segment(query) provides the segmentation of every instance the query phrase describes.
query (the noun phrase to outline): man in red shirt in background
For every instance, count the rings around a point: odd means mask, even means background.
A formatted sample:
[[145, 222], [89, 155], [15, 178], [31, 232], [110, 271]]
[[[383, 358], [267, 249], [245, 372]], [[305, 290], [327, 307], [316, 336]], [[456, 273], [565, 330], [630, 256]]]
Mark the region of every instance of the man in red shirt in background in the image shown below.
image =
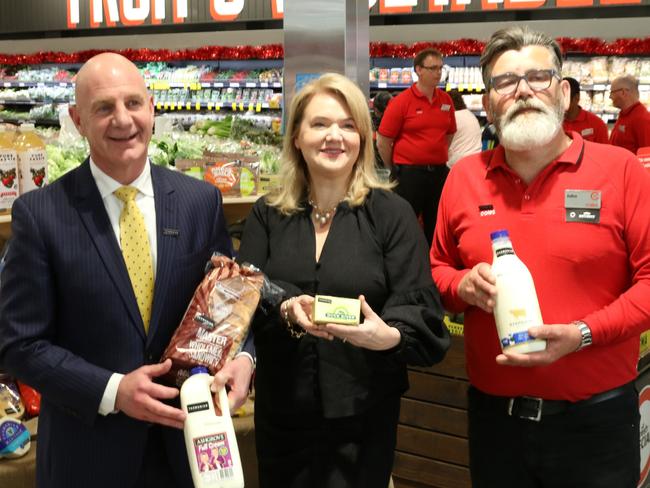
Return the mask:
[[391, 170], [398, 183], [395, 191], [409, 202], [418, 216], [422, 216], [425, 235], [430, 245], [435, 226], [439, 198], [449, 170], [446, 164], [448, 157], [448, 146], [456, 130], [453, 102], [448, 94], [437, 87], [440, 82], [443, 64], [441, 53], [434, 49], [425, 49], [417, 54], [414, 59], [414, 68], [419, 80], [409, 88], [392, 99], [385, 112], [378, 130], [377, 145], [381, 157], [386, 167]]
[[576, 131], [581, 135], [584, 140], [594, 142], [606, 144], [609, 142], [609, 138], [607, 126], [600, 117], [590, 112], [585, 110], [579, 105], [580, 99], [580, 84], [576, 79], [569, 77], [563, 78], [569, 83], [570, 91], [570, 102], [569, 107], [564, 115], [563, 129], [567, 132]]
[[[569, 85], [561, 79], [561, 52], [556, 40], [523, 27], [515, 27], [496, 32], [487, 44], [480, 61], [487, 92], [482, 99], [490, 121], [496, 126], [501, 146], [460, 160], [450, 174], [441, 198], [438, 224], [431, 252], [432, 274], [447, 310], [464, 313], [465, 346], [470, 387], [468, 394], [470, 468], [474, 488], [637, 488], [640, 461], [638, 395], [634, 386], [639, 350], [639, 334], [650, 327], [650, 177], [634, 155], [617, 147], [587, 142], [576, 132], [566, 134], [562, 129], [563, 115], [569, 104]], [[491, 231], [508, 229], [516, 252], [534, 278], [544, 324], [528, 329], [531, 336], [547, 340], [546, 350], [528, 354], [502, 353], [493, 315], [497, 293], [492, 268]]]
[[610, 97], [614, 106], [621, 110], [616, 123], [610, 137], [610, 143], [627, 149], [636, 154], [639, 148], [650, 146], [650, 114], [644, 105], [639, 102], [638, 80], [629, 75], [615, 78], [611, 84]]

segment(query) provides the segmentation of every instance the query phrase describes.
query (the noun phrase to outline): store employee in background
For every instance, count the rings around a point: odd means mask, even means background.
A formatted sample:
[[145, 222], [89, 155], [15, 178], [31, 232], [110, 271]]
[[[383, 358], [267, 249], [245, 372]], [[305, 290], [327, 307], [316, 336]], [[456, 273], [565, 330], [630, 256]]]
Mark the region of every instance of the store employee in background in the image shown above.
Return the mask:
[[601, 118], [594, 114], [585, 110], [579, 105], [580, 99], [580, 85], [578, 81], [570, 76], [563, 79], [569, 83], [570, 91], [570, 100], [569, 107], [564, 115], [563, 129], [567, 132], [575, 131], [581, 134], [583, 140], [605, 144], [609, 142], [609, 138], [607, 126]]
[[650, 147], [650, 114], [646, 108], [639, 100], [638, 81], [630, 75], [615, 78], [611, 83], [610, 96], [613, 105], [621, 110], [616, 123], [610, 135], [610, 143], [627, 149], [635, 153], [642, 147]]
[[[561, 52], [558, 43], [542, 33], [515, 27], [496, 32], [485, 46], [480, 63], [487, 91], [483, 103], [499, 134], [500, 147], [461, 159], [451, 172], [441, 198], [439, 220], [431, 252], [432, 272], [447, 311], [464, 312], [467, 367], [470, 384], [468, 401], [470, 466], [474, 488], [637, 488], [640, 459], [638, 394], [635, 390], [640, 333], [650, 327], [650, 177], [633, 154], [613, 146], [587, 142], [576, 132], [564, 133], [561, 120], [569, 103], [569, 85], [561, 79]], [[503, 228], [510, 232], [515, 251], [532, 272], [545, 324], [528, 330], [532, 336], [547, 339], [546, 351], [527, 354], [502, 353], [493, 316], [496, 295], [495, 278], [491, 270], [492, 254], [489, 233]]]
[[[172, 361], [156, 365], [183, 315], [213, 250], [230, 255], [232, 247], [226, 229], [218, 189], [178, 173], [151, 165], [146, 155], [154, 118], [153, 101], [135, 65], [115, 53], [103, 53], [89, 60], [78, 73], [75, 92], [76, 104], [69, 111], [78, 131], [89, 141], [90, 159], [48, 187], [22, 195], [12, 206], [13, 239], [1, 277], [0, 304], [0, 368], [38, 389], [42, 395], [37, 453], [37, 485], [41, 488], [101, 487], [192, 488], [192, 483], [181, 429], [186, 415], [166, 402], [178, 396], [178, 390], [157, 384], [154, 380], [168, 371]], [[241, 357], [232, 362], [228, 372], [241, 368], [247, 383], [252, 367], [248, 358]]]
[[448, 94], [437, 87], [440, 82], [443, 64], [441, 53], [434, 49], [425, 49], [417, 54], [414, 59], [414, 68], [419, 80], [409, 88], [392, 99], [385, 112], [377, 135], [377, 146], [384, 164], [393, 170], [393, 174], [398, 184], [395, 191], [409, 202], [417, 215], [422, 217], [425, 235], [430, 245], [436, 223], [436, 217], [439, 198], [449, 170], [447, 166], [449, 144], [456, 130], [453, 103]]

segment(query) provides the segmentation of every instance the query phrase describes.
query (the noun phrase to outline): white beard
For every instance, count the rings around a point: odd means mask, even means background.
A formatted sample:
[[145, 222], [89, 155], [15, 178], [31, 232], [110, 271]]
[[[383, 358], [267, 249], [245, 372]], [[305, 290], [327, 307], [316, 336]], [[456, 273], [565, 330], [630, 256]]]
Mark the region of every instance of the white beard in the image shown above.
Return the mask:
[[[521, 151], [546, 145], [562, 130], [564, 111], [559, 100], [552, 108], [535, 98], [530, 98], [526, 100], [519, 100], [508, 109], [502, 116], [495, 119], [495, 125], [500, 142], [505, 147], [514, 151]], [[537, 111], [517, 114], [515, 113], [525, 108], [531, 108]]]

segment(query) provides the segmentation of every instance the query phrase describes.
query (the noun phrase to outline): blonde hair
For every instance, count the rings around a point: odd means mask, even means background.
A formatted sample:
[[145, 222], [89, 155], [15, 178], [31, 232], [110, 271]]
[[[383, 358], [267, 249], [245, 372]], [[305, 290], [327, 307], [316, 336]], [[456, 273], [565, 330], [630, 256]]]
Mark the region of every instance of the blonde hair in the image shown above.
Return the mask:
[[364, 202], [369, 190], [375, 188], [390, 189], [394, 184], [381, 182], [377, 174], [372, 137], [372, 125], [366, 98], [356, 84], [341, 74], [333, 73], [326, 73], [306, 85], [295, 95], [289, 108], [280, 166], [281, 187], [266, 196], [266, 202], [287, 216], [303, 209], [301, 203], [307, 195], [309, 183], [309, 177], [306, 163], [301, 152], [294, 143], [298, 135], [306, 108], [315, 95], [323, 93], [333, 95], [347, 107], [351, 114], [360, 137], [360, 150], [351, 175], [345, 200], [351, 206], [359, 206]]

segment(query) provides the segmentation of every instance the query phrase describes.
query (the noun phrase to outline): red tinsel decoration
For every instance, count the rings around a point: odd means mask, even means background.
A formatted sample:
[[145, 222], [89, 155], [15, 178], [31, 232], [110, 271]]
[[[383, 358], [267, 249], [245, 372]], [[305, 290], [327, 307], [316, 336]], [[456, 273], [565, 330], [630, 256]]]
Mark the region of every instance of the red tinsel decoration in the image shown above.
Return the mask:
[[[173, 51], [161, 49], [87, 50], [73, 53], [53, 52], [41, 52], [30, 54], [0, 54], [0, 65], [22, 65], [52, 63], [57, 64], [78, 64], [86, 61], [98, 53], [109, 51], [117, 52], [134, 61], [147, 62], [159, 62], [185, 60], [195, 61], [216, 60], [283, 59], [283, 47], [280, 43], [258, 46], [206, 46], [198, 48]], [[474, 39], [459, 39], [459, 40], [440, 42], [418, 42], [409, 45], [399, 43], [371, 42], [369, 48], [370, 57], [412, 58], [416, 53], [425, 48], [432, 47], [439, 50], [444, 56], [461, 55], [480, 55], [486, 42]], [[564, 53], [579, 53], [593, 55], [650, 55], [650, 37], [618, 39], [610, 42], [595, 38], [585, 38], [579, 39], [562, 37], [557, 39]]]

